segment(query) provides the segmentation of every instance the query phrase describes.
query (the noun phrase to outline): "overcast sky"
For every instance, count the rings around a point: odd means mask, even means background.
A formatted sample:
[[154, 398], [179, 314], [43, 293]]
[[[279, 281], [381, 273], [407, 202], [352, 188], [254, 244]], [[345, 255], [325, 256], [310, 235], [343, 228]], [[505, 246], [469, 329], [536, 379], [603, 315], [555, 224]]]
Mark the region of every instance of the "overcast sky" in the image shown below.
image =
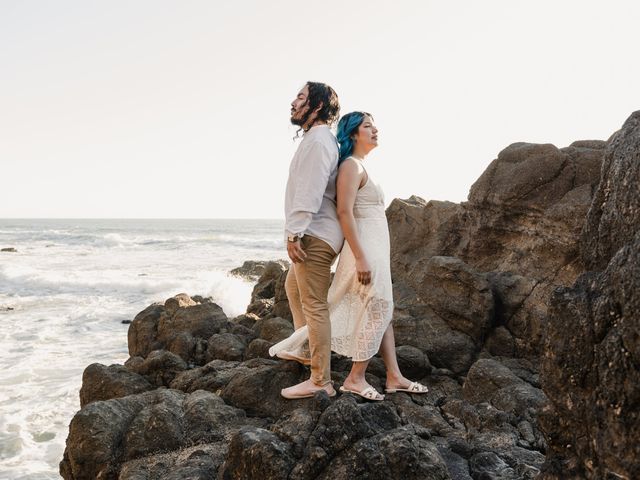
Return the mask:
[[640, 3], [635, 1], [395, 0], [301, 2], [292, 0], [200, 1], [54, 1], [2, 0], [0, 4], [0, 217], [282, 218], [284, 191], [289, 162], [296, 146], [289, 120], [289, 104], [306, 80], [329, 82], [339, 94], [343, 114], [358, 108], [372, 113], [379, 129], [379, 147], [365, 160], [370, 173], [382, 184], [388, 200], [416, 195], [425, 199], [464, 201], [473, 182], [505, 146], [521, 141], [567, 146], [576, 139], [607, 139], [637, 107], [640, 90]]

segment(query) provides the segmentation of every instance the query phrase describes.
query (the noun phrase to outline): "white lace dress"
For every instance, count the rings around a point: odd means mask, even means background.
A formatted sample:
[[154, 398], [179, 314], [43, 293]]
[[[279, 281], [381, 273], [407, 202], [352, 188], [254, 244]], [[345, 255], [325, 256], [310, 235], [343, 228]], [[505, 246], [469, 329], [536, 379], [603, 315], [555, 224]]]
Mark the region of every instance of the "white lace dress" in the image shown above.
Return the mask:
[[[384, 206], [384, 196], [381, 188], [368, 176], [366, 184], [358, 190], [354, 205], [354, 213], [360, 242], [372, 272], [371, 284], [364, 286], [358, 282], [354, 254], [346, 241], [340, 255], [336, 272], [328, 294], [328, 299], [331, 323], [331, 349], [337, 353], [350, 357], [354, 361], [363, 361], [369, 359], [378, 352], [383, 335], [391, 321], [393, 310], [393, 300], [390, 267], [390, 244], [388, 226]], [[299, 357], [308, 356], [308, 348], [305, 344], [308, 339], [307, 328], [303, 327], [287, 338], [272, 347], [269, 351], [270, 355], [275, 356], [280, 352], [287, 352]]]

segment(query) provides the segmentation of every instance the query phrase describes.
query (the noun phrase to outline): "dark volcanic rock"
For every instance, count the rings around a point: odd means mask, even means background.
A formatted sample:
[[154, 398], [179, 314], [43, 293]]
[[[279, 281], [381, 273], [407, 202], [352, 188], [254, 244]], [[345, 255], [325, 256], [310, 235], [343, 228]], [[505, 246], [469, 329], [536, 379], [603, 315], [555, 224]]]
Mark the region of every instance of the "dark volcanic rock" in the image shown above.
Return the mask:
[[267, 272], [267, 276], [273, 277], [276, 271], [282, 271], [288, 267], [289, 263], [285, 260], [273, 261], [253, 261], [249, 260], [244, 262], [242, 266], [234, 269], [230, 271], [231, 274], [237, 276], [248, 279], [248, 280], [257, 281]]
[[208, 341], [207, 358], [207, 362], [216, 359], [231, 361], [239, 361], [243, 359], [246, 346], [245, 342], [237, 335], [230, 333], [225, 333], [221, 334], [215, 334], [210, 337]]
[[469, 336], [476, 344], [480, 345], [493, 320], [494, 308], [493, 296], [489, 283], [485, 277], [457, 258], [434, 256], [429, 259], [425, 265], [425, 275], [423, 279], [419, 279], [424, 287], [418, 293], [423, 300], [453, 329]]
[[277, 281], [286, 269], [288, 265], [280, 262], [266, 262], [264, 269], [252, 291], [251, 302], [253, 302], [259, 299], [269, 299], [275, 297], [275, 289]]
[[278, 418], [284, 413], [289, 412], [305, 403], [310, 403], [311, 399], [292, 402], [281, 397], [280, 393], [281, 389], [298, 383], [308, 378], [308, 371], [295, 362], [286, 362], [256, 358], [240, 364], [243, 368], [237, 371], [230, 380], [223, 388], [221, 396], [228, 403], [247, 412], [248, 415], [274, 418]]
[[91, 402], [116, 398], [151, 390], [155, 387], [143, 377], [135, 373], [120, 365], [113, 365], [107, 366], [95, 363], [88, 366], [83, 372], [82, 385], [80, 392], [80, 405], [83, 407]]
[[186, 362], [179, 356], [166, 350], [156, 350], [149, 353], [145, 360], [140, 357], [134, 357], [127, 361], [125, 365], [132, 371], [144, 376], [156, 387], [163, 386], [168, 386], [179, 373], [184, 371], [188, 368]]
[[294, 331], [292, 323], [285, 319], [278, 317], [271, 317], [273, 318], [262, 319], [255, 323], [253, 329], [259, 337], [272, 343], [276, 343], [290, 336]]
[[149, 456], [153, 458], [156, 454], [203, 443], [221, 442], [219, 448], [226, 452], [226, 440], [246, 421], [244, 412], [224, 404], [220, 398], [209, 392], [198, 392], [188, 395], [175, 390], [160, 389], [155, 391], [104, 401], [92, 402], [80, 410], [71, 422], [64, 458], [60, 466], [61, 475], [65, 478], [81, 479], [116, 478], [123, 462]]
[[396, 343], [402, 345], [408, 345], [418, 348], [426, 353], [434, 366], [448, 369], [455, 373], [463, 373], [470, 367], [475, 358], [478, 347], [468, 335], [453, 329], [440, 317], [428, 307], [421, 311], [411, 312], [415, 315], [396, 315], [394, 326]]
[[[433, 297], [426, 299], [424, 293], [439, 287], [433, 278], [426, 278], [426, 266], [430, 258], [437, 256], [456, 257], [481, 274], [485, 271], [495, 297], [493, 325], [507, 328], [513, 338], [514, 354], [518, 356], [535, 356], [540, 352], [549, 297], [555, 286], [571, 284], [583, 270], [577, 248], [582, 223], [591, 202], [592, 193], [599, 180], [598, 174], [604, 151], [605, 142], [576, 142], [571, 146], [560, 150], [551, 145], [515, 144], [503, 150], [471, 188], [468, 202], [458, 205], [445, 202], [427, 202], [416, 197], [406, 200], [394, 200], [387, 210], [391, 239], [392, 275], [397, 318], [428, 319], [432, 324], [413, 332], [436, 336], [443, 333], [431, 315], [420, 316], [414, 311], [421, 305], [433, 309]], [[511, 282], [495, 277], [506, 274], [520, 277]], [[437, 359], [428, 352], [434, 365], [438, 365]], [[468, 359], [457, 367], [471, 365]], [[469, 350], [465, 349], [465, 356], [469, 357]]]
[[583, 274], [572, 287], [557, 289], [551, 299], [550, 309], [541, 376], [543, 387], [553, 405], [542, 414], [541, 423], [549, 444], [550, 450], [541, 479], [575, 478], [636, 478], [640, 476], [640, 412], [637, 407], [640, 397], [640, 323], [638, 315], [640, 311], [640, 192], [637, 185], [640, 178], [640, 112], [635, 112], [614, 136], [606, 150], [600, 185], [593, 201], [583, 230], [582, 255], [589, 267], [600, 271]]
[[283, 318], [292, 321], [293, 319], [290, 309], [286, 293], [285, 286], [286, 277], [288, 273], [288, 269], [280, 275], [277, 279], [274, 286], [274, 302], [272, 314], [275, 316]]
[[448, 480], [452, 478], [449, 474], [447, 466], [435, 445], [428, 441], [429, 436], [426, 431], [413, 427], [402, 427], [388, 432], [384, 432], [370, 438], [362, 439], [333, 461], [330, 467], [316, 478], [324, 480], [358, 478], [366, 478], [374, 480], [385, 480], [393, 478], [400, 478], [410, 480], [432, 479], [437, 480]]
[[259, 478], [270, 479], [286, 479], [294, 461], [289, 444], [282, 441], [273, 433], [265, 429], [248, 427], [242, 429], [235, 434], [229, 447], [229, 452], [221, 471], [220, 477], [224, 480], [251, 480]]
[[619, 249], [628, 244], [632, 243], [640, 225], [640, 196], [637, 189], [640, 184], [640, 111], [636, 111], [628, 118], [621, 130], [614, 135], [605, 153], [601, 174], [601, 180], [595, 193], [582, 234], [581, 250], [583, 260], [590, 270], [604, 270], [611, 259]]
[[164, 305], [156, 304], [150, 306], [134, 318], [128, 332], [129, 352], [132, 357], [138, 356], [145, 357], [153, 350], [167, 350], [180, 356], [185, 362], [200, 365], [206, 364], [206, 357], [208, 346], [208, 339], [213, 335], [219, 333], [225, 333], [232, 330], [233, 326], [219, 306], [211, 302], [198, 303], [184, 294], [180, 294], [167, 300]]
[[[635, 312], [640, 311], [639, 291], [640, 235], [616, 213], [623, 210], [635, 222], [637, 174], [637, 151], [636, 120], [630, 120], [612, 142], [580, 141], [560, 150], [551, 145], [514, 144], [503, 150], [471, 189], [468, 203], [426, 202], [416, 197], [394, 201], [386, 212], [390, 224], [396, 351], [402, 373], [429, 386], [428, 394], [389, 393], [383, 402], [368, 402], [354, 395], [317, 393], [313, 398], [291, 401], [281, 398], [280, 390], [308, 378], [309, 369], [295, 362], [267, 358], [269, 346], [294, 332], [285, 290], [286, 266], [279, 262], [245, 264], [236, 273], [257, 280], [246, 314], [230, 321], [211, 299], [181, 294], [141, 311], [129, 327], [130, 358], [124, 367], [91, 365], [82, 391], [83, 407], [72, 421], [60, 474], [67, 479], [119, 478], [127, 480], [260, 478], [264, 480], [351, 479], [535, 479], [545, 462], [542, 478], [634, 478], [640, 475], [633, 461], [640, 456], [637, 438], [640, 341]], [[380, 355], [371, 359], [366, 378], [375, 388], [384, 389], [386, 370]], [[332, 380], [342, 382], [352, 365], [348, 358], [333, 354]], [[602, 175], [611, 179], [592, 202], [604, 156]], [[583, 260], [590, 256], [600, 271], [585, 274]], [[545, 345], [543, 381], [538, 374], [539, 353]], [[578, 241], [590, 205], [590, 226], [584, 228], [581, 254]], [[555, 289], [551, 310], [547, 301]], [[539, 420], [545, 428], [546, 440], [539, 428]]]

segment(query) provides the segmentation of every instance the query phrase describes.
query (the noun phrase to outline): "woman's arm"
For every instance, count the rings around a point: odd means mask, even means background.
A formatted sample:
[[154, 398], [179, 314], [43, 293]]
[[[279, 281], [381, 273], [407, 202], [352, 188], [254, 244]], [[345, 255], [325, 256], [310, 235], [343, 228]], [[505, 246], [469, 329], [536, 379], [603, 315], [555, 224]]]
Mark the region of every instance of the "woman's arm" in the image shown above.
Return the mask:
[[369, 284], [371, 280], [371, 270], [361, 245], [358, 235], [357, 227], [353, 211], [356, 196], [362, 182], [363, 178], [366, 174], [363, 168], [355, 160], [347, 159], [340, 166], [337, 178], [337, 212], [339, 221], [346, 240], [348, 242], [356, 260], [356, 267], [358, 280], [365, 285]]

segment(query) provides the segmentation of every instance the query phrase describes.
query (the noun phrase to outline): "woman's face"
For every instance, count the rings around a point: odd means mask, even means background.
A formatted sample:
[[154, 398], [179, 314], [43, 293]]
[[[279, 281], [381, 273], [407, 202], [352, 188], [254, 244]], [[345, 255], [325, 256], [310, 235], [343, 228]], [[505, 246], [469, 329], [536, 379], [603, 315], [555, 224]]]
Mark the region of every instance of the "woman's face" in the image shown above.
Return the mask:
[[365, 115], [365, 116], [362, 122], [359, 126], [356, 134], [354, 137], [354, 145], [364, 149], [367, 153], [378, 145], [378, 139], [377, 135], [378, 131], [374, 124], [373, 119], [369, 116]]

